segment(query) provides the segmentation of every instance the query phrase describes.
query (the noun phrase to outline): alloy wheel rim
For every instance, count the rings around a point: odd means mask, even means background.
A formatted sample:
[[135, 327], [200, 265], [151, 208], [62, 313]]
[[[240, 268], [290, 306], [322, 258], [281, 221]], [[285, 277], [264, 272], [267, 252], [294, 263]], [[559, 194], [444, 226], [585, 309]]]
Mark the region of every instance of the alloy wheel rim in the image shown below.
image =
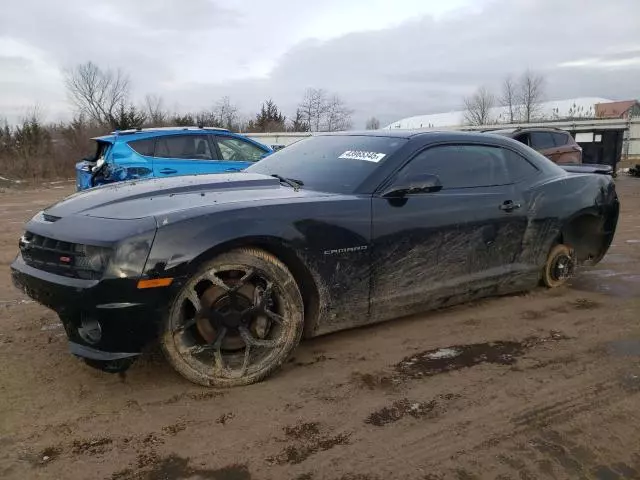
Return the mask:
[[238, 378], [258, 371], [276, 357], [285, 343], [287, 330], [290, 325], [285, 312], [285, 305], [281, 289], [262, 271], [256, 268], [237, 265], [228, 265], [206, 271], [189, 282], [178, 297], [177, 310], [172, 319], [172, 333], [175, 345], [182, 358], [193, 368], [206, 375], [227, 378]]

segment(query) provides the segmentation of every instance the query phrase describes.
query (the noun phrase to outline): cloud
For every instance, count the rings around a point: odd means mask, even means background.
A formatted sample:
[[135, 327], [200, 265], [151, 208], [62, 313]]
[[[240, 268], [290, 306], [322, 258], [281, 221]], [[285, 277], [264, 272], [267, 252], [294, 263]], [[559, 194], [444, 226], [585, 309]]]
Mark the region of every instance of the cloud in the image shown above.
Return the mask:
[[[178, 1], [99, 2], [67, 1], [64, 6], [43, 0], [28, 0], [7, 4], [0, 20], [0, 31], [7, 37], [38, 52], [41, 64], [31, 58], [31, 74], [46, 64], [46, 75], [39, 74], [38, 101], [47, 90], [42, 84], [52, 77], [50, 70], [92, 60], [101, 65], [122, 68], [131, 74], [136, 96], [152, 93], [163, 95], [166, 104], [179, 109], [204, 109], [226, 94], [247, 114], [257, 111], [262, 100], [272, 98], [291, 116], [306, 87], [324, 88], [341, 95], [354, 110], [355, 126], [363, 126], [366, 117], [376, 114], [383, 124], [407, 116], [460, 109], [463, 97], [482, 84], [497, 90], [504, 76], [533, 69], [546, 77], [548, 99], [594, 96], [620, 99], [640, 96], [638, 80], [640, 51], [636, 19], [640, 17], [640, 3], [636, 0], [612, 0], [605, 5], [599, 0], [458, 0], [446, 3], [433, 0], [369, 0], [306, 2], [287, 0], [233, 2], [233, 9], [208, 0]], [[0, 108], [12, 97], [0, 62]], [[56, 106], [64, 91], [51, 96]], [[12, 77], [18, 74], [14, 63]], [[62, 88], [52, 80], [51, 87]]]

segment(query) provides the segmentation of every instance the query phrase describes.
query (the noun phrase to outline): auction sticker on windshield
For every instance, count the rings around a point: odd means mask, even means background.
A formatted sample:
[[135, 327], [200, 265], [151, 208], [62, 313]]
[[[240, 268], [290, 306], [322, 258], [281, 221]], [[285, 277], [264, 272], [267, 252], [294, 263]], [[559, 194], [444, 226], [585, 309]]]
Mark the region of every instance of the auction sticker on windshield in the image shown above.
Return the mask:
[[373, 152], [363, 151], [346, 151], [337, 158], [344, 159], [352, 159], [368, 161], [373, 162], [378, 162], [384, 158], [387, 154]]

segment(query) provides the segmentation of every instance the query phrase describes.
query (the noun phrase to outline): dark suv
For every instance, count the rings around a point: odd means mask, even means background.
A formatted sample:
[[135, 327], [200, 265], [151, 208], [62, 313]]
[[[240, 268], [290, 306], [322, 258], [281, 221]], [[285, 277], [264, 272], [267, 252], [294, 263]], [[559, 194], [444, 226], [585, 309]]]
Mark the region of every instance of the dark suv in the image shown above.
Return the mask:
[[582, 163], [582, 149], [575, 141], [571, 134], [563, 130], [552, 128], [532, 128], [501, 129], [488, 131], [487, 133], [497, 134], [507, 136], [527, 145], [556, 163], [561, 164], [578, 164]]

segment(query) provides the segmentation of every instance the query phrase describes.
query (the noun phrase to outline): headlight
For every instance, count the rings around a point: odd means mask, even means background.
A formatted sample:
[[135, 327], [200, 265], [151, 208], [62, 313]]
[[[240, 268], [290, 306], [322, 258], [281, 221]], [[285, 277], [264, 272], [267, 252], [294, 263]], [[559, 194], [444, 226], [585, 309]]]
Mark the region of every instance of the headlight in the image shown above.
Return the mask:
[[98, 278], [105, 270], [109, 261], [112, 251], [110, 248], [78, 244], [74, 244], [75, 262], [75, 267], [80, 278], [88, 278], [86, 279]]
[[136, 278], [141, 275], [155, 236], [155, 230], [126, 240], [117, 245], [105, 274], [105, 278]]

